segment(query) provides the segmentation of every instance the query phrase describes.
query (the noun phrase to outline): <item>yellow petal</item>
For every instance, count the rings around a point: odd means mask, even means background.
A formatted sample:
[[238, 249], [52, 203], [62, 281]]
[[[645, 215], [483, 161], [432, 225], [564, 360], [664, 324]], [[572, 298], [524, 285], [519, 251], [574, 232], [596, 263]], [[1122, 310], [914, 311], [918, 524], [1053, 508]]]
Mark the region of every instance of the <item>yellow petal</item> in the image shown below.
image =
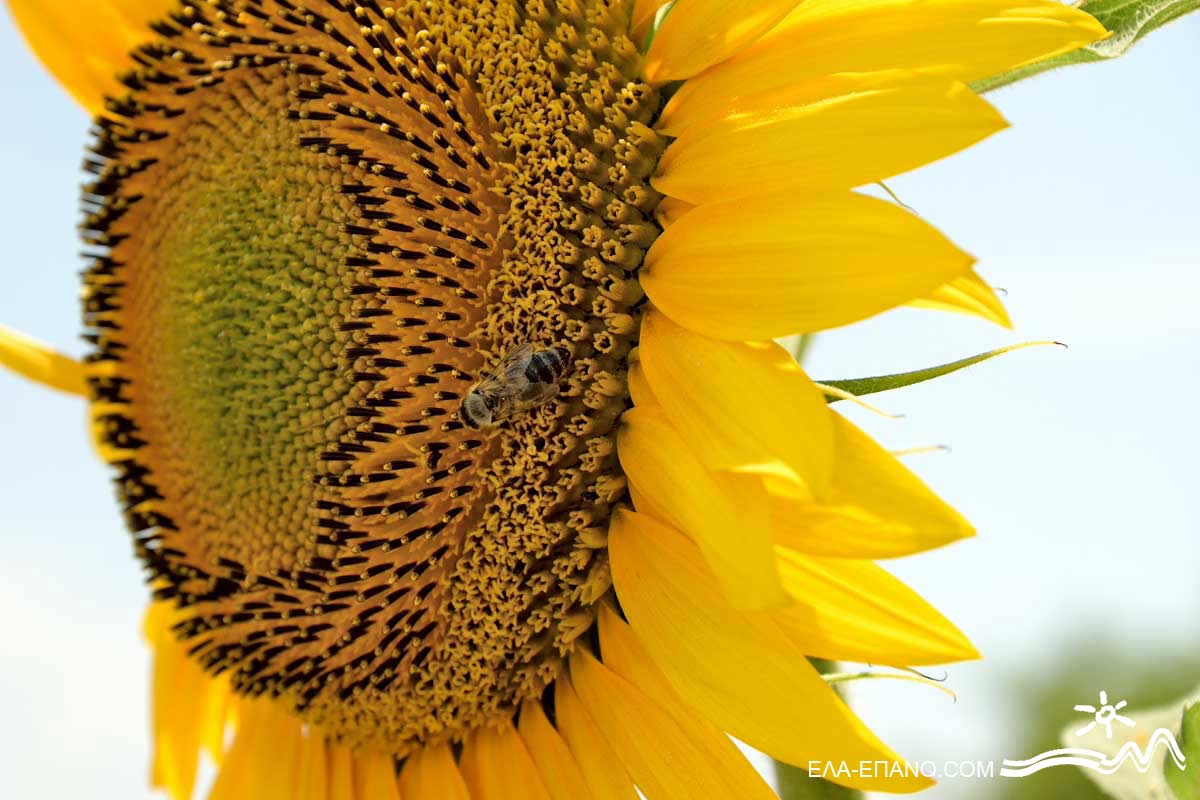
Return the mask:
[[395, 768], [395, 759], [389, 754], [375, 751], [359, 752], [354, 760], [356, 800], [401, 800]]
[[1027, 62], [1073, 50], [1105, 36], [1105, 30], [1090, 15], [1055, 0], [806, 0], [773, 30], [743, 52], [687, 82], [672, 98], [659, 123], [676, 130], [743, 108], [749, 95], [767, 92], [813, 77], [839, 73], [907, 69], [967, 82], [995, 74]]
[[[310, 729], [302, 741], [295, 795], [296, 800], [328, 800], [328, 761], [327, 744], [324, 738]], [[259, 766], [261, 771], [266, 772], [262, 767], [273, 762], [265, 760]], [[259, 797], [255, 793], [252, 797]]]
[[631, 779], [612, 748], [583, 707], [578, 697], [567, 680], [561, 679], [555, 682], [555, 706], [558, 729], [567, 743], [577, 763], [594, 800], [638, 800], [638, 794]]
[[404, 800], [472, 800], [469, 792], [448, 745], [420, 748], [406, 759], [399, 780], [400, 794]]
[[328, 750], [329, 784], [328, 800], [356, 800], [354, 793], [354, 769], [352, 753], [348, 748], [330, 742]]
[[550, 800], [535, 766], [520, 737], [509, 721], [505, 720], [498, 729], [490, 726], [477, 729], [465, 742], [459, 767], [473, 800]]
[[0, 326], [0, 367], [5, 367], [26, 378], [58, 390], [78, 395], [86, 395], [86, 386], [81, 364], [73, 359], [58, 353], [42, 343], [8, 328]]
[[[806, 660], [805, 655], [777, 624], [778, 612], [742, 612], [723, 602], [697, 551], [680, 533], [641, 514], [619, 510], [610, 529], [610, 554], [618, 598], [638, 638], [685, 701], [720, 727], [750, 745], [784, 762], [803, 765], [810, 760], [898, 762], [898, 758], [857, 719]], [[921, 777], [877, 777], [889, 771], [882, 767], [874, 776], [854, 775], [835, 779], [866, 790], [915, 791], [932, 783]]]
[[935, 310], [956, 312], [978, 317], [1010, 329], [1014, 326], [1002, 302], [993, 287], [972, 270], [966, 274], [955, 279], [925, 297], [910, 301], [910, 306]]
[[632, 359], [629, 368], [628, 384], [631, 398], [635, 405], [645, 407], [658, 407], [659, 403], [645, 377], [645, 373], [638, 361]]
[[937, 664], [979, 658], [978, 653], [961, 631], [911, 589], [871, 561], [819, 558], [781, 550], [780, 567], [787, 590], [798, 600], [797, 605], [772, 614], [776, 622], [806, 654], [834, 660], [847, 660], [898, 666]]
[[797, 5], [798, 0], [678, 0], [661, 25], [647, 55], [643, 70], [644, 78], [655, 83], [682, 80], [698, 73], [710, 66], [730, 57], [756, 40], [773, 27]]
[[676, 428], [704, 443], [695, 450], [709, 469], [737, 471], [751, 465], [781, 461], [819, 494], [828, 483], [833, 466], [833, 436], [827, 401], [786, 350], [773, 342], [751, 343], [718, 341], [693, 333], [653, 311], [644, 318], [639, 349], [640, 359], [655, 398], [660, 402]]
[[661, 706], [674, 709], [697, 726], [713, 731], [720, 731], [709, 721], [696, 715], [687, 707], [650, 656], [637, 639], [630, 627], [609, 604], [605, 603], [601, 608], [597, 621], [601, 642], [601, 654], [605, 665], [628, 682], [642, 690]]
[[640, 280], [653, 304], [675, 322], [715, 339], [768, 340], [796, 333], [814, 332], [855, 322], [924, 295], [967, 272], [974, 260], [921, 219], [889, 202], [848, 192], [801, 199], [789, 194], [761, 195], [698, 207], [667, 229], [649, 250]]
[[271, 700], [243, 702], [234, 740], [217, 776], [208, 800], [243, 800], [250, 797], [263, 800], [297, 800], [300, 781], [304, 779], [305, 742], [300, 721], [279, 703]]
[[694, 205], [668, 196], [663, 198], [655, 210], [655, 217], [662, 228], [666, 229], [685, 214], [694, 208]]
[[647, 800], [672, 800], [676, 798], [736, 798], [748, 800], [775, 800], [775, 796], [738, 750], [720, 742], [690, 731], [635, 686], [605, 667], [584, 649], [578, 649], [571, 659], [572, 683], [589, 714], [618, 754]]
[[661, 6], [665, 4], [666, 0], [635, 0], [631, 16], [630, 28], [633, 41], [641, 47]]
[[817, 504], [788, 494], [786, 483], [767, 481], [773, 533], [778, 543], [810, 554], [857, 558], [884, 558], [901, 556], [932, 549], [975, 534], [969, 522], [931, 491], [916, 475], [854, 425], [839, 414], [832, 414], [834, 441], [834, 474], [828, 491]]
[[776, 573], [774, 548], [762, 497], [743, 493], [762, 486], [755, 476], [716, 475], [705, 468], [695, 456], [683, 437], [662, 415], [644, 407], [636, 407], [625, 413], [617, 439], [620, 460], [628, 480], [651, 505], [650, 511], [684, 530], [699, 546], [733, 605], [746, 608], [775, 607], [789, 602]]
[[529, 754], [533, 761], [552, 800], [590, 800], [591, 794], [580, 770], [566, 743], [548, 720], [540, 702], [528, 701], [522, 707], [518, 727], [519, 733]]
[[250, 757], [254, 765], [243, 790], [244, 796], [269, 800], [296, 800], [307, 796], [303, 794], [301, 783], [316, 775], [321, 780], [319, 793], [306, 795], [314, 800], [325, 797], [324, 740], [318, 737], [305, 737], [302, 723], [287, 707], [274, 700], [261, 700], [264, 710], [263, 734], [259, 737]]
[[670, 717], [678, 727], [686, 732], [700, 750], [711, 754], [710, 761], [726, 765], [722, 768], [738, 776], [738, 780], [744, 784], [754, 786], [753, 793], [759, 792], [758, 783], [751, 775], [745, 774], [750, 767], [737, 748], [725, 733], [686, 705], [638, 641], [629, 625], [622, 621], [610, 606], [604, 605], [598, 617], [604, 666], [646, 695], [649, 705], [657, 708]]
[[152, 734], [151, 785], [165, 790], [172, 800], [184, 800], [191, 798], [200, 749], [207, 749], [214, 763], [220, 764], [224, 754], [227, 713], [231, 706], [227, 678], [208, 676], [175, 638], [170, 628], [179, 618], [177, 613], [167, 602], [154, 602], [148, 607], [143, 623], [143, 634], [151, 649], [153, 658], [152, 699]]
[[806, 501], [800, 501], [777, 494], [767, 494], [774, 541], [781, 546], [811, 555], [840, 558], [873, 559], [897, 558], [937, 548], [956, 541], [961, 535], [938, 530], [914, 528], [905, 524], [881, 519], [853, 505], [832, 506]]
[[217, 774], [212, 788], [208, 796], [208, 800], [244, 800], [242, 790], [259, 765], [253, 762], [252, 752], [255, 748], [256, 740], [264, 735], [262, 728], [264, 720], [264, 703], [249, 703], [245, 709], [227, 754]]
[[937, 77], [917, 77], [810, 102], [792, 100], [786, 90], [769, 98], [765, 107], [706, 125], [688, 127], [664, 154], [652, 185], [665, 194], [697, 205], [787, 189], [806, 192], [861, 186], [922, 166], [972, 145], [1007, 125], [997, 111], [963, 84]]
[[206, 678], [198, 664], [193, 663], [174, 641], [163, 641], [155, 647], [153, 671], [153, 729], [152, 786], [164, 789], [172, 800], [190, 800], [193, 789], [203, 733], [206, 693]]
[[226, 676], [214, 678], [208, 677], [205, 692], [205, 708], [201, 740], [206, 752], [215, 764], [219, 765], [223, 759], [226, 735], [229, 722], [237, 703], [233, 697]]
[[116, 79], [118, 74], [138, 66], [128, 55], [138, 46], [157, 37], [148, 26], [153, 20], [163, 18], [179, 4], [175, 0], [8, 0], [11, 11], [25, 39], [41, 61], [60, 83], [85, 109], [94, 114], [103, 109], [104, 95], [118, 96], [126, 92]]

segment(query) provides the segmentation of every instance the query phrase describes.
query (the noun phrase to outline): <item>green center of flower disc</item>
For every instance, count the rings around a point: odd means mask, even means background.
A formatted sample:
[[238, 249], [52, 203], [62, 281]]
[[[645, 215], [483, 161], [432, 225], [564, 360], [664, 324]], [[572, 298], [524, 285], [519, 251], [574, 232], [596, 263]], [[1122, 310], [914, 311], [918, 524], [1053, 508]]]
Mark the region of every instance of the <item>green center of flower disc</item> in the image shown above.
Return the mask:
[[140, 313], [130, 316], [130, 333], [146, 343], [137, 394], [147, 399], [145, 426], [153, 426], [156, 457], [170, 466], [180, 524], [205, 532], [224, 555], [259, 573], [296, 566], [314, 555], [309, 530], [315, 494], [312, 476], [321, 472], [320, 447], [347, 429], [346, 411], [356, 398], [355, 381], [340, 360], [348, 338], [340, 331], [353, 304], [345, 264], [362, 252], [342, 229], [355, 215], [354, 199], [344, 191], [353, 177], [332, 158], [296, 146], [297, 124], [287, 119], [286, 74], [279, 67], [262, 74], [231, 75], [219, 92], [205, 92], [161, 168], [160, 189], [142, 223], [136, 281], [131, 281], [125, 301]]
[[[97, 180], [86, 191], [88, 241], [98, 252], [87, 277], [86, 317], [96, 348], [90, 364], [94, 419], [136, 542], [160, 597], [182, 608], [177, 633], [207, 668], [230, 673], [236, 691], [279, 696], [334, 737], [402, 752], [417, 743], [456, 737], [544, 691], [612, 588], [605, 545], [608, 515], [627, 496], [614, 445], [615, 425], [628, 404], [627, 358], [635, 343], [643, 299], [636, 272], [658, 229], [651, 216], [659, 198], [647, 183], [663, 146], [648, 125], [660, 101], [636, 76], [640, 57], [627, 35], [632, 2], [593, 2], [552, 10], [539, 3], [370, 3], [347, 11], [342, 4], [259, 2], [194, 3], [156, 28], [165, 39], [142, 49], [128, 98], [111, 102], [92, 153]], [[458, 418], [461, 399], [487, 367], [522, 343], [567, 346], [575, 356], [557, 397], [487, 433], [471, 430]]]

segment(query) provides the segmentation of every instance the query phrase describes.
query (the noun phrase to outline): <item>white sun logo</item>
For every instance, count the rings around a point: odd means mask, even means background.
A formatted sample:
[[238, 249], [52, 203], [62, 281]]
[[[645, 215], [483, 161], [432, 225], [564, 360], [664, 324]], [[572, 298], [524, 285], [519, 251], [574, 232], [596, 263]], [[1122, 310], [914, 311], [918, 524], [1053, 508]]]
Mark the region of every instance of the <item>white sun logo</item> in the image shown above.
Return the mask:
[[1112, 725], [1115, 720], [1127, 726], [1132, 727], [1136, 725], [1135, 721], [1116, 713], [1127, 705], [1127, 701], [1123, 700], [1113, 705], [1109, 703], [1106, 691], [1101, 690], [1099, 694], [1100, 708], [1090, 705], [1075, 705], [1073, 710], [1094, 714], [1094, 720], [1075, 732], [1077, 736], [1085, 735], [1098, 725], [1104, 726], [1108, 740], [1112, 738]]

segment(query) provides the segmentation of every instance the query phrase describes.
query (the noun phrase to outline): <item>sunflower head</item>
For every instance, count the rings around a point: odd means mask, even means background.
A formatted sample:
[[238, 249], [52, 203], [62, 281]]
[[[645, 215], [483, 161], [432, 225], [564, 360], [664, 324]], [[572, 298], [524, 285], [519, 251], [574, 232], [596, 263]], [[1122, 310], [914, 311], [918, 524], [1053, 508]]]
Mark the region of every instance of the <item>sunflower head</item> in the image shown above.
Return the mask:
[[[612, 506], [627, 496], [613, 438], [617, 420], [629, 404], [625, 373], [644, 303], [636, 272], [659, 230], [651, 215], [661, 196], [648, 185], [664, 144], [648, 125], [660, 109], [658, 94], [637, 76], [642, 57], [628, 35], [629, 9], [620, 2], [441, 10], [421, 3], [320, 14], [279, 3], [191, 3], [156, 27], [163, 39], [140, 48], [129, 96], [109, 102], [93, 150], [87, 241], [102, 250], [87, 275], [86, 321], [92, 330], [96, 422], [119, 475], [121, 499], [158, 594], [189, 609], [178, 631], [206, 667], [227, 672], [243, 693], [280, 695], [336, 735], [380, 745], [457, 734], [542, 693], [611, 586], [603, 532]], [[577, 355], [556, 397], [493, 433], [466, 426], [460, 406], [483, 371], [521, 342], [568, 343]]]
[[[181, 800], [191, 794], [198, 741], [224, 759], [213, 797], [256, 797], [318, 786], [372, 800], [530, 798], [772, 796], [725, 733], [790, 764], [820, 758], [899, 763], [812, 670], [807, 656], [907, 666], [976, 656], [955, 626], [870, 560], [916, 553], [972, 534], [969, 524], [891, 456], [828, 406], [825, 393], [773, 339], [845, 325], [906, 303], [1007, 319], [965, 252], [900, 206], [850, 191], [962, 149], [1005, 125], [963, 82], [1082, 45], [1104, 34], [1090, 17], [1051, 0], [765, 0], [759, 3], [632, 0], [169, 0], [105, 101], [66, 47], [44, 45], [65, 12], [13, 1], [36, 46], [98, 113], [87, 161], [85, 321], [93, 348], [84, 369], [95, 428], [156, 599], [147, 629], [158, 655], [155, 778]], [[0, 330], [0, 360], [68, 389], [83, 382], [54, 359], [32, 360]], [[929, 781], [893, 774], [847, 778], [858, 787], [915, 790]], [[112, 0], [80, 6], [83, 20], [128, 20], [129, 7]]]

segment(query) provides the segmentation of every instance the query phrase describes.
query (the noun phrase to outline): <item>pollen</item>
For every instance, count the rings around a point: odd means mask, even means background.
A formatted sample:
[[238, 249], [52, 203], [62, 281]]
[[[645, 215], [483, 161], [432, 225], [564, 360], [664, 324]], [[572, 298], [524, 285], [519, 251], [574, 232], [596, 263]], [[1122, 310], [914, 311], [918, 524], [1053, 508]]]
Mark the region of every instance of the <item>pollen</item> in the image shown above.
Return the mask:
[[[186, 612], [174, 632], [212, 673], [228, 673], [241, 694], [278, 696], [333, 738], [403, 753], [420, 744], [454, 739], [540, 695], [555, 678], [611, 588], [605, 533], [611, 510], [628, 496], [613, 444], [617, 420], [630, 404], [625, 376], [644, 301], [636, 272], [659, 231], [653, 215], [660, 198], [647, 183], [664, 147], [649, 125], [661, 101], [637, 76], [641, 56], [628, 35], [632, 0], [500, 2], [190, 1], [154, 27], [160, 38], [135, 54], [141, 68], [123, 78], [129, 94], [109, 101], [87, 158], [85, 320], [93, 350], [88, 366], [94, 424], [151, 585]], [[469, 429], [458, 416], [462, 396], [505, 353], [525, 342], [568, 345], [574, 356], [557, 397], [487, 433]]]

